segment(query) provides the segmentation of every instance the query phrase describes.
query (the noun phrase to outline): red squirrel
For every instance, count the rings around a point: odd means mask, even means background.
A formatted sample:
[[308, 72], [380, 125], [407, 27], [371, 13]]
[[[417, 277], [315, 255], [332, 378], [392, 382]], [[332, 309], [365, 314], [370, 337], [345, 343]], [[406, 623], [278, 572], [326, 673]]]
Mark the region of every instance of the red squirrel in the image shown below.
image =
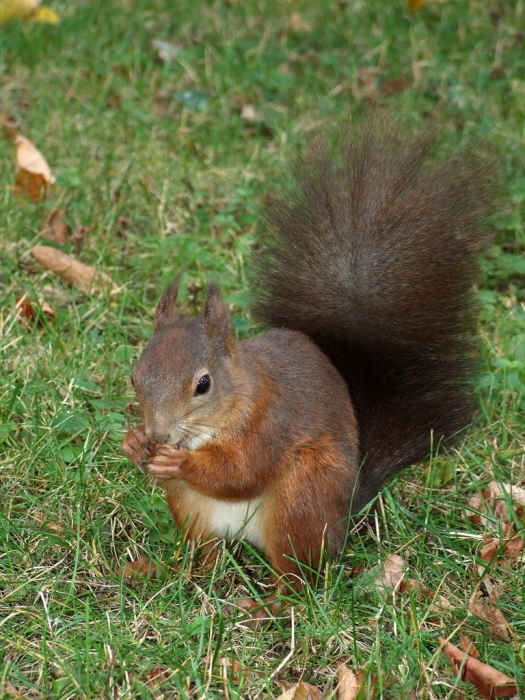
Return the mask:
[[445, 159], [435, 156], [435, 129], [423, 129], [410, 139], [396, 122], [384, 117], [371, 117], [342, 136], [336, 156], [319, 136], [295, 166], [295, 187], [266, 201], [268, 232], [262, 235], [253, 288], [255, 314], [273, 328], [249, 340], [236, 341], [228, 311], [217, 286], [209, 286], [202, 316], [182, 319], [176, 313], [177, 280], [166, 289], [157, 305], [153, 334], [133, 370], [133, 384], [143, 412], [143, 423], [126, 434], [122, 450], [132, 461], [164, 487], [172, 517], [190, 539], [243, 537], [265, 552], [276, 575], [297, 588], [306, 569], [318, 567], [323, 550], [336, 555], [344, 545], [351, 517], [375, 497], [388, 474], [426, 457], [433, 447], [449, 441], [472, 420], [476, 346], [475, 280], [478, 272], [477, 255], [487, 244], [486, 221], [492, 207], [494, 189], [490, 169], [467, 149]]

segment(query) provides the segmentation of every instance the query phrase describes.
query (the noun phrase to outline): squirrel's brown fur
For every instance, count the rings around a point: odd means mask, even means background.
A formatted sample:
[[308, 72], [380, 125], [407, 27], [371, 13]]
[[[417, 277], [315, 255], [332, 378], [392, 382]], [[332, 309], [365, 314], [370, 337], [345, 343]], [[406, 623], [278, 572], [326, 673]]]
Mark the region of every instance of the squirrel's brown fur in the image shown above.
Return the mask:
[[375, 496], [389, 473], [425, 457], [433, 445], [452, 437], [471, 420], [473, 372], [476, 346], [473, 286], [478, 270], [476, 257], [487, 241], [481, 226], [490, 210], [493, 188], [487, 169], [466, 152], [438, 162], [431, 158], [435, 135], [428, 129], [409, 141], [391, 121], [372, 117], [356, 130], [347, 132], [335, 157], [319, 138], [296, 167], [296, 186], [283, 197], [271, 197], [266, 208], [273, 230], [264, 238], [254, 290], [256, 313], [276, 329], [241, 343], [234, 340], [230, 317], [216, 287], [209, 288], [204, 316], [187, 321], [175, 318], [176, 282], [166, 290], [157, 308], [154, 334], [133, 371], [134, 382], [146, 423], [130, 431], [123, 442], [125, 454], [164, 485], [175, 521], [194, 539], [242, 535], [264, 550], [276, 571], [295, 583], [300, 572], [295, 560], [317, 567], [323, 548], [336, 553], [344, 544], [349, 517]]

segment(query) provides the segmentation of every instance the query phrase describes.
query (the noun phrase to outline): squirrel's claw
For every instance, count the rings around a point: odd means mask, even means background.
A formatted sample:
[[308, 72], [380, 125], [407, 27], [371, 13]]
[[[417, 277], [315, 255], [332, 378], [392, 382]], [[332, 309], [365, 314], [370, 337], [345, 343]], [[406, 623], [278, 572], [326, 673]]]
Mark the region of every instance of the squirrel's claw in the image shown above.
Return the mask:
[[162, 465], [156, 464], [149, 462], [146, 466], [145, 471], [151, 476], [159, 480], [163, 480], [177, 478], [180, 476], [180, 466], [171, 464]]
[[170, 446], [164, 446], [157, 450], [149, 459], [146, 465], [145, 470], [149, 475], [158, 479], [166, 479], [179, 478], [182, 464], [186, 461], [188, 450], [180, 450]]
[[172, 445], [165, 444], [161, 445], [155, 445], [155, 455], [173, 459], [180, 458], [180, 454], [183, 450], [179, 449], [178, 445]]
[[122, 451], [130, 460], [134, 464], [144, 472], [145, 463], [149, 460], [151, 454], [149, 447], [150, 444], [144, 432], [144, 425], [139, 425], [127, 432], [122, 443]]

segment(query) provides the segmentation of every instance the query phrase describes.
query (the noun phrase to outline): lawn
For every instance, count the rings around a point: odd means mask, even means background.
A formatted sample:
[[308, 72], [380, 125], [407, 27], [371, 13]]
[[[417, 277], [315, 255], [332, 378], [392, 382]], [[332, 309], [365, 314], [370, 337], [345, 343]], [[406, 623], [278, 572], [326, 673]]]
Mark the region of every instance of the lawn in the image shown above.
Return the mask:
[[[458, 645], [462, 632], [477, 646], [481, 660], [514, 678], [525, 699], [525, 565], [519, 556], [507, 568], [501, 556], [487, 562], [481, 555], [485, 537], [502, 535], [502, 519], [491, 510], [483, 526], [468, 519], [468, 500], [493, 481], [525, 487], [525, 11], [522, 1], [468, 0], [430, 2], [412, 15], [402, 0], [335, 1], [279, 0], [112, 0], [48, 0], [62, 19], [56, 26], [15, 21], [0, 27], [0, 110], [42, 151], [56, 176], [56, 186], [37, 202], [16, 192], [13, 143], [0, 134], [0, 442], [0, 688], [6, 698], [277, 697], [281, 691], [275, 681], [307, 681], [332, 693], [337, 664], [344, 663], [363, 675], [361, 698], [479, 698], [475, 685], [458, 680], [439, 646], [439, 635]], [[292, 598], [283, 615], [254, 632], [226, 610], [230, 602], [247, 595], [262, 597], [269, 587], [265, 559], [245, 543], [222, 551], [213, 572], [192, 571], [192, 550], [177, 534], [162, 496], [119, 452], [125, 430], [136, 422], [129, 371], [152, 330], [154, 303], [175, 272], [184, 269], [180, 307], [189, 315], [202, 307], [205, 280], [219, 280], [240, 338], [259, 331], [249, 312], [248, 278], [265, 192], [282, 179], [285, 159], [319, 126], [331, 134], [348, 115], [391, 104], [416, 126], [437, 107], [442, 117], [444, 149], [474, 138], [498, 156], [505, 192], [494, 221], [497, 237], [483, 260], [483, 279], [479, 290], [482, 357], [478, 386], [480, 411], [460, 446], [402, 473], [388, 484], [366, 529], [354, 535], [342, 557], [328, 564], [318, 583]], [[63, 209], [72, 236], [62, 249], [110, 275], [121, 289], [115, 296], [82, 294], [33, 259], [30, 248], [44, 242], [44, 223], [53, 209]], [[375, 582], [388, 555], [396, 553], [404, 558], [406, 577], [419, 583], [404, 593], [382, 593]], [[507, 625], [503, 631], [472, 613], [468, 602], [478, 590], [498, 608]], [[18, 317], [14, 301], [23, 294], [49, 302], [56, 318], [39, 313], [32, 323]], [[122, 568], [142, 555], [158, 565], [157, 576], [123, 577]], [[504, 506], [518, 533], [523, 527], [523, 511]]]

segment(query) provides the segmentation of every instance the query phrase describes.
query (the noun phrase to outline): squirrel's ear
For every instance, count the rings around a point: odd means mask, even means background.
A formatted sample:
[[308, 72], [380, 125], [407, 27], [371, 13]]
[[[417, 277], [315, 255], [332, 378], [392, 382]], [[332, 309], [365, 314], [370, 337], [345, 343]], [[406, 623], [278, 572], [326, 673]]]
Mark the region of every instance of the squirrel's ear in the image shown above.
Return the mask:
[[174, 310], [181, 277], [179, 274], [168, 286], [163, 293], [156, 307], [154, 323], [154, 333], [157, 333], [165, 328], [175, 317]]
[[208, 287], [204, 315], [204, 325], [209, 336], [213, 339], [219, 339], [228, 347], [234, 342], [233, 335], [233, 327], [227, 307], [221, 295], [219, 288], [215, 284]]

